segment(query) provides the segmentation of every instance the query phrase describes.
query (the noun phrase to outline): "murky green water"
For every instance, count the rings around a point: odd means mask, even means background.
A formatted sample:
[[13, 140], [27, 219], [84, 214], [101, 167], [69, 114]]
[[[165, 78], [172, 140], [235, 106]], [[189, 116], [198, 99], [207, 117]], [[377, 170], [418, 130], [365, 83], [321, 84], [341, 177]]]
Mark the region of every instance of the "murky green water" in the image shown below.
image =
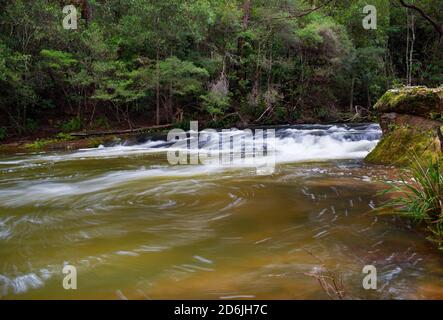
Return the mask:
[[[375, 194], [386, 186], [380, 181], [394, 179], [399, 175], [391, 168], [364, 165], [358, 152], [365, 153], [375, 145], [369, 138], [358, 138], [358, 146], [341, 136], [342, 148], [352, 148], [343, 156], [334, 155], [334, 160], [308, 162], [290, 158], [278, 163], [273, 175], [257, 175], [253, 168], [210, 168], [203, 166], [169, 166], [164, 151], [153, 150], [148, 145], [108, 148], [68, 153], [5, 156], [0, 158], [0, 297], [4, 299], [219, 299], [242, 298], [269, 299], [319, 299], [328, 298], [316, 280], [305, 274], [321, 270], [322, 264], [343, 278], [347, 298], [395, 299], [416, 298], [443, 299], [443, 256], [425, 239], [425, 235], [397, 218], [376, 216], [370, 211], [382, 201]], [[362, 267], [370, 263], [378, 269], [378, 290], [370, 291], [362, 289]], [[62, 269], [65, 264], [76, 266], [78, 271], [78, 290], [64, 290]], [[302, 145], [320, 145], [335, 131], [312, 141], [292, 137], [293, 143], [284, 143], [285, 148], [297, 149]], [[366, 139], [369, 144], [362, 146], [360, 142]]]

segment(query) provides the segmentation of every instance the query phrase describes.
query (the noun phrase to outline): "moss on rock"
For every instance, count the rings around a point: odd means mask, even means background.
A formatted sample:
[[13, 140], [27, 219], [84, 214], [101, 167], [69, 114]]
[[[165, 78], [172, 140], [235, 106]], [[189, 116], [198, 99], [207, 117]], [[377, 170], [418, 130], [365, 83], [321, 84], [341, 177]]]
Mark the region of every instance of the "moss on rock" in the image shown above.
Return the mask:
[[443, 96], [443, 87], [432, 89], [424, 87], [404, 87], [406, 88], [391, 90], [386, 92], [374, 107], [377, 113], [384, 135], [375, 149], [367, 156], [366, 161], [376, 164], [394, 165], [403, 166], [410, 164], [412, 155], [416, 155], [422, 158], [435, 158], [441, 154], [443, 146], [441, 139], [442, 135], [437, 131], [441, 129], [442, 124]]
[[385, 93], [376, 104], [373, 108], [379, 113], [386, 113], [393, 112], [403, 114], [415, 115], [430, 119], [441, 119], [443, 115], [443, 86], [438, 88], [416, 87], [406, 87], [399, 89], [390, 90]]
[[402, 127], [397, 127], [385, 135], [373, 151], [367, 156], [366, 161], [376, 164], [394, 165], [401, 166], [408, 166], [411, 162], [411, 156], [415, 154], [425, 159], [436, 158], [440, 150], [440, 143], [435, 130], [426, 130], [424, 131], [406, 126], [400, 126]]

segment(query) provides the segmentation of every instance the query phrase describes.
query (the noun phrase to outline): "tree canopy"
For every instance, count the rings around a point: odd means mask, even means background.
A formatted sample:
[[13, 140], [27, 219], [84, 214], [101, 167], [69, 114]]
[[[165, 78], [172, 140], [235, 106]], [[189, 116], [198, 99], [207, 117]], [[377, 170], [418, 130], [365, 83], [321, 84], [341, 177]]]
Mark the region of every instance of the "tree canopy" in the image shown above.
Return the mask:
[[[130, 126], [141, 123], [159, 124], [184, 122], [189, 119], [200, 119], [213, 126], [227, 126], [241, 124], [289, 123], [300, 121], [334, 121], [339, 113], [352, 112], [356, 105], [369, 109], [387, 89], [401, 85], [419, 85], [438, 86], [443, 83], [443, 42], [442, 38], [443, 4], [440, 0], [407, 1], [367, 0], [161, 0], [89, 0], [77, 1], [33, 0], [4, 0], [0, 4], [0, 125], [12, 133], [23, 133], [48, 124], [53, 119], [78, 120], [78, 127], [90, 128], [98, 125], [98, 118]], [[65, 15], [62, 10], [69, 3], [78, 8], [78, 26], [76, 30], [65, 30], [62, 24]], [[370, 3], [377, 9], [377, 30], [365, 30], [362, 25], [363, 8]]]

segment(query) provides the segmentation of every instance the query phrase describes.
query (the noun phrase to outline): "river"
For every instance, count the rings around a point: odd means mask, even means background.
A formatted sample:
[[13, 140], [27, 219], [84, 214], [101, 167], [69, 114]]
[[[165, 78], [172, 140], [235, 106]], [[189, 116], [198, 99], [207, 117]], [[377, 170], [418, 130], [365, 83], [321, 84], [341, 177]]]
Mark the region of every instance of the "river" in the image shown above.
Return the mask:
[[[279, 127], [276, 132], [275, 159], [275, 172], [266, 174], [247, 166], [188, 165], [172, 166], [167, 161], [168, 142], [147, 137], [117, 145], [69, 152], [48, 152], [0, 156], [0, 299], [228, 299], [239, 298], [262, 299], [328, 299], [327, 295], [312, 274], [320, 275], [329, 270], [342, 279], [347, 299], [443, 299], [443, 257], [426, 239], [425, 234], [398, 217], [376, 215], [372, 210], [383, 200], [376, 194], [387, 187], [384, 182], [398, 179], [399, 172], [395, 168], [365, 164], [362, 159], [375, 147], [381, 136], [380, 127], [375, 124], [356, 125], [304, 125]], [[62, 285], [64, 264], [77, 267], [77, 290], [65, 290]], [[377, 290], [365, 290], [362, 285], [364, 265], [374, 265], [377, 270]]]

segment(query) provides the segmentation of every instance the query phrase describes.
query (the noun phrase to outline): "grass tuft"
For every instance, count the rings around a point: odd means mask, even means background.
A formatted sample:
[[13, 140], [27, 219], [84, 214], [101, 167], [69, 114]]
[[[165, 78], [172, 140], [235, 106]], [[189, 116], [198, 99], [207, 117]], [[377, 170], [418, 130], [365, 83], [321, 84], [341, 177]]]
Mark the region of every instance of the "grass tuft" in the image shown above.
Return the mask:
[[394, 198], [384, 204], [382, 209], [390, 209], [395, 213], [410, 218], [419, 223], [425, 224], [430, 234], [428, 239], [435, 243], [440, 250], [443, 250], [443, 174], [441, 157], [426, 162], [414, 154], [410, 170], [405, 170], [401, 176], [399, 184], [390, 184], [390, 188], [386, 190], [383, 194], [392, 194]]

